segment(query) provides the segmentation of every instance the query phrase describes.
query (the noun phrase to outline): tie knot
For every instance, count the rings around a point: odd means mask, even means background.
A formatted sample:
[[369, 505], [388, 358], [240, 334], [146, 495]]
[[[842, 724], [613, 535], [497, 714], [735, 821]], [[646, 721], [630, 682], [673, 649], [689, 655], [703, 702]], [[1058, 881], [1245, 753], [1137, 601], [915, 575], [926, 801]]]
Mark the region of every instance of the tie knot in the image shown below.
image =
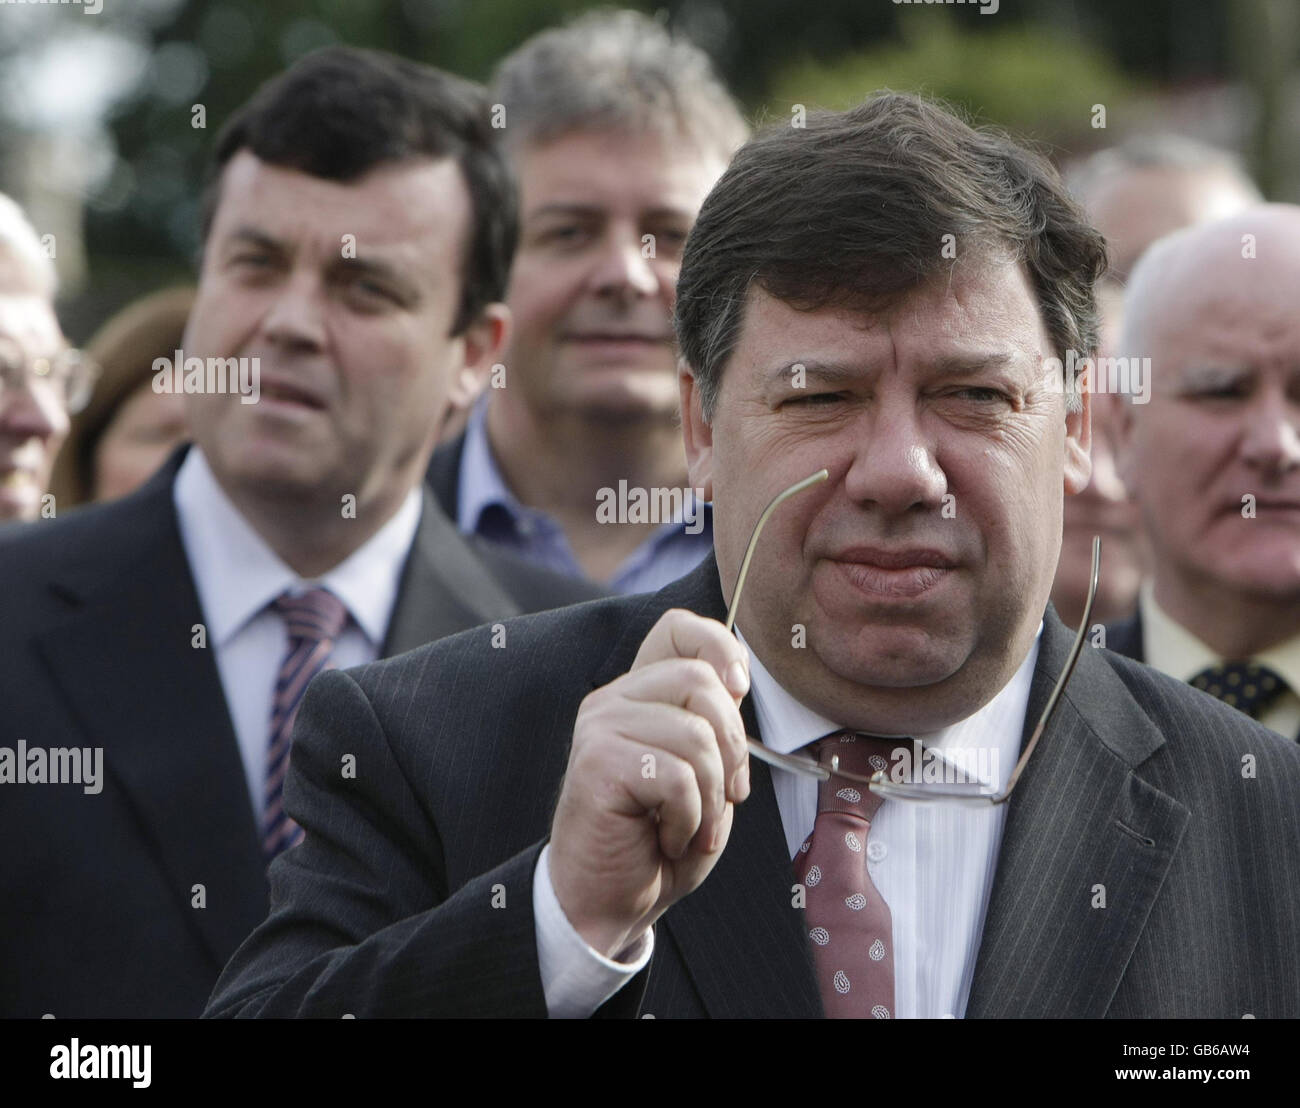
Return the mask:
[[1288, 688], [1286, 681], [1272, 669], [1251, 661], [1237, 661], [1209, 667], [1193, 677], [1190, 683], [1195, 687], [1242, 711], [1256, 721]]
[[273, 601], [273, 606], [283, 618], [290, 638], [312, 641], [336, 640], [345, 625], [348, 615], [346, 607], [341, 600], [324, 588], [314, 588], [298, 595], [282, 594]]
[[839, 770], [819, 785], [819, 811], [841, 811], [853, 813], [869, 821], [883, 798], [869, 792], [864, 782], [844, 778], [838, 773], [848, 773], [860, 778], [868, 778], [877, 771], [888, 772], [895, 749], [909, 749], [911, 740], [903, 737], [884, 737], [846, 730], [833, 733], [814, 743], [814, 751], [818, 763], [828, 768], [837, 765]]

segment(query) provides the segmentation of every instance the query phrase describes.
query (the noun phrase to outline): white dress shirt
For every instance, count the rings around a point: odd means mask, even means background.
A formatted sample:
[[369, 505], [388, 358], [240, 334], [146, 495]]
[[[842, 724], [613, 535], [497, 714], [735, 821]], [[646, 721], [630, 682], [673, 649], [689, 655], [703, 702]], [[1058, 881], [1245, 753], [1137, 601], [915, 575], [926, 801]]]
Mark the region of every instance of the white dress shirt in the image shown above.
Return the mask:
[[[891, 911], [894, 942], [895, 1008], [898, 1018], [964, 1017], [1005, 822], [1005, 804], [984, 810], [955, 805], [884, 800], [872, 821], [867, 846], [870, 876]], [[651, 933], [616, 963], [590, 949], [568, 922], [550, 884], [546, 847], [534, 876], [534, 906], [542, 982], [551, 1016], [589, 1016], [648, 963], [654, 947]], [[994, 792], [1004, 789], [1018, 757], [1042, 630], [1042, 624], [1022, 665], [996, 696], [973, 715], [942, 730], [911, 737]], [[790, 754], [841, 728], [795, 700], [749, 652], [753, 702], [764, 744], [777, 752]], [[812, 830], [817, 816], [817, 780], [772, 767], [772, 781], [791, 859]]]
[[332, 652], [331, 661], [339, 669], [374, 661], [383, 643], [395, 602], [402, 572], [417, 531], [421, 510], [420, 487], [413, 488], [395, 515], [359, 549], [317, 580], [304, 580], [280, 560], [222, 490], [198, 446], [190, 448], [172, 487], [183, 545], [194, 578], [206, 629], [207, 648], [213, 652], [240, 751], [254, 813], [262, 812], [272, 705], [278, 672], [289, 648], [285, 621], [268, 605], [285, 590], [297, 593], [320, 585], [344, 602], [350, 617]]

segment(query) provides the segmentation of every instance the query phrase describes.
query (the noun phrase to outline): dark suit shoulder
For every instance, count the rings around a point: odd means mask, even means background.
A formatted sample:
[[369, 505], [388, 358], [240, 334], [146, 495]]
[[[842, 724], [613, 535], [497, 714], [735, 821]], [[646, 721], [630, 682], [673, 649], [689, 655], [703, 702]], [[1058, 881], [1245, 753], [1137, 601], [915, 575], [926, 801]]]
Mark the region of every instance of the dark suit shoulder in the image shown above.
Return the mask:
[[113, 542], [131, 536], [130, 523], [138, 518], [138, 513], [125, 501], [82, 506], [56, 518], [0, 527], [0, 566], [18, 569], [25, 565], [36, 566], [51, 558], [62, 562], [69, 556], [81, 556], [87, 543]]
[[5, 619], [0, 622], [14, 624], [19, 613], [34, 606], [43, 620], [52, 614], [45, 606], [53, 594], [44, 586], [57, 582], [59, 591], [71, 590], [68, 596], [77, 595], [136, 567], [142, 558], [167, 550], [183, 560], [177, 524], [170, 497], [171, 480], [155, 478], [140, 490], [121, 500], [79, 507], [54, 519], [35, 521], [0, 530], [0, 575], [9, 585], [4, 605]]
[[494, 545], [476, 535], [464, 536], [471, 548], [516, 602], [526, 611], [537, 611], [549, 608], [557, 608], [609, 596], [609, 591], [585, 579], [569, 577], [545, 568]]
[[448, 636], [397, 656], [358, 667], [348, 672], [371, 700], [378, 704], [401, 698], [401, 694], [429, 699], [435, 689], [462, 699], [490, 692], [495, 700], [514, 688], [535, 694], [561, 686], [568, 691], [591, 681], [636, 624], [651, 624], [659, 611], [653, 594], [606, 597], [562, 608], [523, 615]]
[[[464, 750], [466, 733], [474, 735], [474, 757], [482, 765], [515, 762], [512, 753], [536, 744], [542, 734], [570, 736], [579, 705], [586, 695], [610, 679], [611, 661], [632, 650], [625, 665], [615, 661], [618, 673], [627, 669], [642, 636], [641, 628], [652, 625], [659, 609], [651, 607], [653, 596], [607, 598], [565, 608], [517, 617], [463, 631], [397, 656], [347, 671], [354, 680], [401, 761], [403, 751], [421, 762], [430, 750]], [[535, 749], [517, 760], [534, 766]]]

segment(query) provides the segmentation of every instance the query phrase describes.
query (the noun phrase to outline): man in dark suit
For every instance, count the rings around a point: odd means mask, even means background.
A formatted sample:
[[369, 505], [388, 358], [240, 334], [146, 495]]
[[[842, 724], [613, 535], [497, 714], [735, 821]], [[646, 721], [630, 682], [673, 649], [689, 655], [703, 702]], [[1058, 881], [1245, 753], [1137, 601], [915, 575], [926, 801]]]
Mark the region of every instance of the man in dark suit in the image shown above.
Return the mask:
[[[1300, 752], [1197, 691], [1104, 650], [1087, 650], [1007, 803], [970, 807], [904, 798], [951, 780], [999, 796], [1065, 662], [1070, 637], [1048, 602], [1060, 544], [1062, 499], [1088, 480], [1089, 396], [1044, 372], [1046, 358], [1096, 347], [1095, 283], [1105, 251], [1044, 160], [914, 97], [885, 94], [848, 113], [810, 115], [806, 129], [774, 127], [743, 148], [704, 205], [683, 261], [677, 306], [684, 440], [692, 477], [715, 498], [715, 558], [654, 596], [610, 600], [510, 622], [497, 653], [478, 631], [314, 684], [300, 723], [287, 804], [308, 830], [303, 845], [271, 866], [272, 912], [225, 969], [208, 1015], [1103, 1016], [1300, 1016], [1300, 851], [1294, 826]], [[823, 467], [827, 473], [772, 515], [736, 597], [750, 530], [773, 496]], [[780, 768], [747, 757], [746, 734], [757, 736]], [[341, 781], [335, 766], [353, 752], [362, 771]], [[737, 639], [720, 620], [735, 605]]]
[[[266, 864], [301, 834], [279, 802], [290, 728], [301, 688], [321, 667], [366, 662], [478, 624], [590, 597], [594, 591], [463, 539], [422, 486], [436, 425], [449, 400], [464, 403], [473, 376], [493, 361], [508, 317], [500, 302], [513, 234], [511, 186], [489, 130], [489, 107], [477, 87], [411, 63], [359, 51], [330, 50], [309, 57], [263, 88], [220, 135], [198, 296], [175, 367], [162, 367], [154, 387], [171, 387], [183, 368], [193, 440], [147, 486], [127, 499], [10, 533], [0, 544], [0, 576], [5, 581], [0, 834], [19, 848], [0, 878], [5, 958], [0, 959], [0, 1014], [30, 1016], [198, 1016], [223, 963], [267, 911]], [[251, 391], [213, 388], [212, 362], [229, 358]], [[55, 759], [79, 773], [55, 780]]]
[[1205, 690], [1292, 740], [1300, 734], [1300, 408], [1293, 369], [1300, 354], [1300, 324], [1293, 307], [1300, 288], [1300, 207], [1270, 203], [1157, 241], [1137, 265], [1126, 295], [1124, 352], [1145, 354], [1150, 370], [1144, 401], [1123, 404], [1119, 454], [1122, 475], [1137, 505], [1152, 554], [1150, 579], [1140, 590], [1137, 614], [1106, 629], [1106, 645]]

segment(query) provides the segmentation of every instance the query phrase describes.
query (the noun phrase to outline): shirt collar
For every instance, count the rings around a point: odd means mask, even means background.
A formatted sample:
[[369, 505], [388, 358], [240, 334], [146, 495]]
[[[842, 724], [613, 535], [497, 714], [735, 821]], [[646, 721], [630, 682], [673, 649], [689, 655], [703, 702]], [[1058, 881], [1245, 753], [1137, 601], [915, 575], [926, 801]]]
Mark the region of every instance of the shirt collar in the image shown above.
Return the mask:
[[[551, 522], [547, 513], [523, 504], [510, 491], [493, 456], [486, 428], [487, 398], [483, 397], [475, 404], [467, 421], [458, 480], [457, 503], [457, 527], [464, 533], [478, 533], [483, 513], [493, 507], [503, 508], [515, 526], [522, 520]], [[660, 547], [680, 534], [699, 535], [704, 545], [711, 545], [713, 503], [698, 500], [692, 488], [684, 491], [683, 520], [664, 522], [619, 568], [615, 577], [635, 571], [650, 562]], [[686, 532], [686, 519], [697, 514], [703, 521], [697, 533]], [[551, 527], [558, 532], [558, 524]]]
[[483, 511], [495, 506], [503, 507], [514, 522], [530, 511], [515, 498], [508, 488], [492, 454], [486, 430], [487, 397], [474, 405], [467, 423], [458, 481], [457, 514], [457, 526], [464, 533], [477, 533]]
[[[1223, 664], [1226, 660], [1162, 609], [1155, 598], [1153, 581], [1146, 579], [1139, 589], [1139, 605], [1141, 616], [1144, 658], [1147, 664], [1183, 681], [1189, 681], [1206, 668]], [[1283, 678], [1292, 690], [1300, 694], [1300, 636], [1296, 636], [1253, 656], [1250, 660], [1273, 670]]]
[[246, 520], [220, 486], [199, 447], [191, 447], [176, 476], [173, 492], [182, 538], [194, 577], [209, 636], [217, 646], [224, 644], [280, 594], [323, 585], [342, 600], [352, 618], [375, 647], [382, 645], [400, 584], [401, 573], [414, 540], [421, 513], [420, 487], [413, 488], [393, 517], [357, 551], [316, 580], [304, 580], [285, 564]]
[[[1023, 662], [1004, 687], [987, 703], [970, 716], [937, 731], [911, 735], [939, 757], [965, 770], [970, 778], [999, 790], [1004, 789], [1019, 755], [1033, 675], [1039, 651], [1043, 626], [1041, 620], [1034, 640]], [[805, 706], [775, 680], [747, 644], [737, 626], [737, 637], [749, 652], [751, 683], [755, 711], [764, 745], [779, 753], [790, 754], [843, 727]], [[997, 758], [989, 759], [988, 750], [997, 750]]]

